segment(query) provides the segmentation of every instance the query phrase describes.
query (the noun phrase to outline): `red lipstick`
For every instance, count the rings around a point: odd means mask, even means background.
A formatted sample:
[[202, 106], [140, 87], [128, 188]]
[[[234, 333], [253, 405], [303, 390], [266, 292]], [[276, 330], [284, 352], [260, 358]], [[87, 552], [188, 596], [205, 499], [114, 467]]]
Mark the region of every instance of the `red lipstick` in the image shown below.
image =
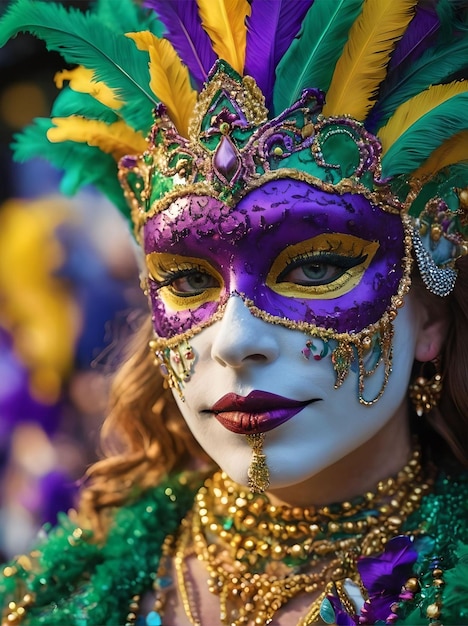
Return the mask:
[[238, 434], [252, 434], [266, 432], [275, 428], [292, 418], [306, 406], [317, 400], [297, 401], [264, 391], [252, 391], [246, 397], [231, 393], [226, 394], [212, 406], [211, 411], [219, 422], [227, 429]]

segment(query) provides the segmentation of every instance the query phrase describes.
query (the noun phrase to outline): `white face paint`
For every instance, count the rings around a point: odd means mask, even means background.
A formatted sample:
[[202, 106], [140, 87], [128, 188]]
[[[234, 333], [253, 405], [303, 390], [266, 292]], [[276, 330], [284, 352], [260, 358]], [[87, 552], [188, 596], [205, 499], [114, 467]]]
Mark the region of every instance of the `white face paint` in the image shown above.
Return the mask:
[[[299, 402], [316, 400], [300, 410], [292, 418], [266, 433], [264, 449], [270, 473], [271, 489], [291, 486], [315, 476], [360, 447], [380, 431], [404, 406], [418, 332], [419, 317], [411, 298], [407, 296], [405, 306], [400, 310], [396, 319], [393, 346], [393, 370], [382, 398], [372, 406], [364, 406], [358, 402], [358, 375], [352, 370], [339, 390], [334, 388], [335, 374], [329, 355], [320, 360], [305, 359], [302, 353], [308, 338], [302, 332], [271, 324], [253, 316], [238, 297], [231, 297], [222, 320], [205, 329], [190, 341], [196, 355], [192, 378], [184, 386], [185, 403], [174, 395], [182, 414], [195, 437], [210, 457], [236, 482], [247, 485], [247, 471], [251, 461], [251, 450], [244, 435], [228, 431], [209, 411], [217, 401], [228, 393], [246, 396], [254, 390], [271, 393]], [[374, 397], [382, 386], [383, 364], [366, 380], [365, 397]], [[313, 340], [320, 346], [321, 340]]]

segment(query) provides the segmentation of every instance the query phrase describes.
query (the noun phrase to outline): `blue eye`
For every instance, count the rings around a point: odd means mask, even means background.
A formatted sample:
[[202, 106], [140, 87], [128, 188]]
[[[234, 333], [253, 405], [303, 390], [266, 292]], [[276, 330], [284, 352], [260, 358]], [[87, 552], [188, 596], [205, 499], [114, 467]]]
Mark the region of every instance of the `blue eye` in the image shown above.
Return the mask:
[[329, 284], [337, 279], [341, 276], [349, 269], [363, 263], [366, 259], [368, 255], [361, 255], [357, 257], [352, 257], [330, 253], [320, 253], [301, 257], [294, 260], [280, 273], [277, 279], [277, 283], [288, 282], [304, 286], [312, 286]]
[[202, 294], [207, 289], [219, 287], [218, 281], [211, 275], [196, 268], [183, 269], [172, 272], [166, 272], [162, 281], [156, 281], [158, 290], [164, 287], [168, 287], [174, 294], [180, 297], [188, 297]]
[[179, 295], [198, 295], [207, 289], [217, 287], [218, 285], [217, 281], [211, 275], [198, 271], [194, 271], [171, 281], [170, 286], [173, 291]]

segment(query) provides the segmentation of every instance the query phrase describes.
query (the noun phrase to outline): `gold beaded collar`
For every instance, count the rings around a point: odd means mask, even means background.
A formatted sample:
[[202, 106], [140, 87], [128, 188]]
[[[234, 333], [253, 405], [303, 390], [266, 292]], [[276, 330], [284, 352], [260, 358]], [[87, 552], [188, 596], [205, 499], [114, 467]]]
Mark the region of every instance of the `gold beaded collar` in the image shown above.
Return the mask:
[[[398, 534], [406, 518], [417, 509], [422, 498], [431, 489], [432, 479], [424, 480], [420, 459], [420, 450], [416, 450], [407, 464], [396, 476], [379, 482], [374, 493], [369, 492], [358, 498], [329, 506], [305, 508], [273, 505], [266, 494], [256, 494], [230, 480], [225, 473], [219, 472], [207, 480], [196, 496], [194, 507], [183, 523], [175, 545], [166, 544], [166, 554], [173, 553], [178, 584], [187, 617], [196, 626], [201, 624], [188, 580], [187, 558], [193, 554], [205, 565], [209, 575], [209, 590], [220, 597], [220, 623], [232, 626], [269, 623], [275, 613], [290, 600], [303, 593], [310, 594], [311, 603], [306, 615], [299, 621], [299, 626], [318, 622], [321, 602], [332, 587], [340, 595], [345, 604], [351, 602], [345, 591], [345, 581], [350, 580], [362, 588], [356, 566], [357, 558], [381, 552], [389, 538]], [[158, 595], [158, 609], [162, 609], [161, 594]]]

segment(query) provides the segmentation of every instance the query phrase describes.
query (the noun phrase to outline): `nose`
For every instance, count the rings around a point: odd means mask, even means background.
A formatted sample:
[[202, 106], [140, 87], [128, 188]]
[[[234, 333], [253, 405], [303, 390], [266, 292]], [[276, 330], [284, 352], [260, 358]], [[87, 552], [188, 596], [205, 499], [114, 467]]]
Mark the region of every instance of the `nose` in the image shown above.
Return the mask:
[[252, 314], [239, 296], [231, 296], [227, 304], [223, 317], [216, 325], [217, 331], [211, 349], [211, 357], [222, 365], [234, 368], [241, 368], [251, 364], [271, 363], [279, 356], [279, 346], [274, 331], [274, 327]]

